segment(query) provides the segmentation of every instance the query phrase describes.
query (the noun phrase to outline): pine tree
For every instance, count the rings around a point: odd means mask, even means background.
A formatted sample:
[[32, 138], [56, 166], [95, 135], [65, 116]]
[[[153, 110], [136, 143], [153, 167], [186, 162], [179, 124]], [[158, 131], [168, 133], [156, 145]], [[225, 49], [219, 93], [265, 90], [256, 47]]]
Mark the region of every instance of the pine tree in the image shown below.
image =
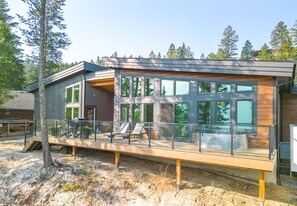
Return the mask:
[[176, 52], [175, 45], [172, 43], [169, 48], [168, 52], [167, 53], [167, 58], [170, 59], [176, 59], [176, 55], [177, 57]]
[[102, 65], [102, 62], [99, 56], [97, 56], [96, 63], [98, 65]]
[[116, 57], [117, 59], [118, 55], [116, 51], [110, 56], [112, 57]]
[[257, 57], [257, 59], [262, 60], [271, 60], [275, 59], [273, 57], [272, 51], [266, 43], [261, 47], [261, 49]]
[[274, 57], [275, 57], [275, 60], [292, 60], [293, 58], [292, 45], [292, 41], [288, 31], [287, 26], [283, 23], [285, 22], [280, 21], [273, 30], [271, 34], [271, 39], [270, 44], [272, 48]]
[[157, 58], [160, 59], [162, 58], [161, 54], [162, 53], [158, 52]]
[[200, 57], [200, 59], [205, 59], [205, 56], [203, 52]]
[[149, 55], [149, 58], [153, 59], [157, 57], [156, 56], [154, 52], [152, 50]]
[[290, 31], [290, 33], [292, 40], [293, 51], [293, 55], [295, 62], [297, 59], [297, 20], [295, 20], [295, 24], [292, 27]]
[[23, 75], [24, 71], [24, 67], [22, 63], [21, 57], [22, 57], [21, 51], [19, 48], [20, 44], [19, 37], [12, 32], [12, 29], [16, 27], [16, 23], [12, 22], [13, 18], [7, 14], [9, 11], [7, 2], [4, 0], [0, 0], [0, 72], [1, 70], [0, 79], [0, 105], [2, 104], [11, 97], [9, 94], [11, 89], [22, 89], [23, 85], [25, 79]]
[[176, 54], [178, 60], [179, 59], [186, 59], [186, 51], [187, 53], [185, 43], [183, 43], [182, 46], [178, 47]]
[[236, 35], [236, 33], [229, 24], [225, 29], [223, 35], [223, 39], [221, 40], [221, 44], [219, 45], [219, 49], [221, 49], [222, 53], [220, 56], [225, 59], [235, 59], [237, 54], [236, 52], [237, 50], [238, 35]]
[[218, 59], [217, 55], [213, 52], [212, 51], [209, 55], [208, 53], [207, 59], [212, 60]]
[[242, 49], [241, 54], [240, 60], [251, 60], [251, 59], [253, 55], [253, 51], [252, 47], [253, 47], [250, 41], [248, 40], [247, 39]]
[[94, 60], [92, 58], [90, 62], [90, 63], [95, 64]]
[[41, 127], [42, 145], [44, 167], [47, 168], [54, 164], [53, 163], [48, 142], [46, 105], [45, 86], [44, 80], [46, 73], [46, 69], [51, 69], [53, 65], [60, 64], [62, 56], [62, 49], [65, 49], [70, 43], [68, 36], [63, 32], [66, 28], [66, 25], [62, 23], [64, 21], [62, 8], [65, 4], [65, 0], [23, 0], [29, 5], [29, 10], [27, 18], [23, 17], [20, 17], [21, 22], [27, 25], [28, 29], [22, 29], [27, 45], [32, 47], [36, 51], [39, 53], [33, 52], [32, 57], [33, 62], [37, 62], [39, 66], [39, 74], [38, 78], [39, 82], [39, 92], [40, 114]]
[[192, 52], [190, 47], [188, 46], [186, 50], [185, 58], [188, 59], [194, 59], [194, 52]]

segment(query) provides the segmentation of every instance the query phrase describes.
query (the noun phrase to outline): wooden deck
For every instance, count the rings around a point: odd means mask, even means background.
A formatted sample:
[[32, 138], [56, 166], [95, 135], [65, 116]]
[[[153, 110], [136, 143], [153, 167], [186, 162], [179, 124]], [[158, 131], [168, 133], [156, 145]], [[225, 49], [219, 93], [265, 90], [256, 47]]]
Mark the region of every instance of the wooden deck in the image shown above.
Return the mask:
[[[262, 204], [265, 199], [265, 172], [272, 172], [275, 166], [276, 161], [268, 159], [268, 151], [261, 149], [252, 149], [245, 151], [234, 151], [234, 155], [231, 155], [229, 151], [217, 149], [209, 149], [203, 148], [202, 152], [198, 152], [198, 148], [194, 143], [180, 142], [174, 142], [174, 149], [172, 149], [172, 142], [164, 140], [151, 140], [151, 144], [150, 148], [148, 140], [138, 139], [131, 139], [130, 143], [129, 145], [127, 139], [114, 138], [112, 144], [109, 138], [101, 136], [97, 136], [96, 142], [94, 138], [82, 140], [78, 138], [58, 138], [50, 136], [49, 139], [49, 144], [54, 145], [72, 146], [72, 154], [75, 156], [77, 148], [81, 148], [101, 150], [115, 152], [115, 164], [119, 166], [120, 160], [120, 154], [131, 154], [141, 156], [147, 156], [157, 158], [162, 158], [174, 160], [176, 161], [176, 178], [177, 186], [179, 187], [181, 183], [182, 162], [191, 162], [195, 163], [240, 169], [245, 170], [255, 170], [259, 172], [259, 199]], [[31, 138], [23, 149], [24, 152], [30, 151], [41, 147], [41, 137], [36, 136]]]

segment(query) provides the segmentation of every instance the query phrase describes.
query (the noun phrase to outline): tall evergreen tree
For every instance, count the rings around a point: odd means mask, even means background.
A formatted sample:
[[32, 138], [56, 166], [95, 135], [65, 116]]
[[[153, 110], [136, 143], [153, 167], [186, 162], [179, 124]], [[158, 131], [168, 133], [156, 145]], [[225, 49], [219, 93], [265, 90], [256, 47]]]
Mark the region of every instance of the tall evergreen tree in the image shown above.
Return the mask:
[[0, 0], [0, 69], [1, 73], [0, 78], [0, 105], [2, 104], [11, 97], [9, 94], [11, 89], [22, 89], [23, 85], [25, 79], [23, 75], [24, 69], [21, 58], [22, 54], [21, 54], [19, 37], [12, 32], [12, 30], [17, 25], [13, 21], [12, 17], [8, 15], [9, 10], [7, 2], [4, 0]]
[[272, 51], [266, 43], [261, 47], [261, 49], [257, 57], [257, 59], [262, 60], [273, 60], [273, 56]]
[[206, 58], [206, 59], [213, 60], [217, 59], [218, 58], [216, 54], [214, 52], [210, 52], [212, 53], [209, 53], [207, 57]]
[[276, 60], [292, 60], [293, 58], [292, 45], [292, 41], [288, 31], [287, 26], [283, 23], [285, 22], [280, 21], [273, 30], [271, 34], [271, 39], [270, 44], [272, 48], [273, 52], [273, 54]]
[[46, 69], [52, 68], [52, 65], [60, 64], [62, 57], [62, 49], [64, 49], [70, 44], [70, 40], [64, 31], [67, 27], [64, 23], [62, 7], [65, 5], [65, 0], [22, 0], [29, 5], [29, 10], [27, 14], [27, 18], [24, 17], [20, 17], [21, 22], [27, 25], [27, 29], [22, 30], [27, 44], [33, 48], [32, 60], [38, 62], [39, 68], [39, 74], [38, 78], [39, 82], [39, 92], [40, 114], [41, 126], [42, 146], [44, 167], [47, 168], [53, 164], [48, 141], [46, 105], [45, 87], [44, 78], [45, 80]]
[[174, 44], [172, 43], [169, 48], [169, 49], [167, 53], [167, 58], [170, 59], [176, 59], [176, 55], [177, 57], [176, 53], [176, 49]]
[[237, 52], [237, 48], [238, 36], [235, 31], [234, 31], [230, 25], [228, 25], [225, 29], [223, 34], [223, 38], [221, 41], [220, 46], [219, 44], [219, 49], [221, 49], [222, 53], [221, 57], [225, 58], [226, 59], [235, 59], [237, 55], [236, 50]]
[[186, 48], [186, 52], [185, 57], [187, 59], [194, 59], [194, 52], [192, 52], [190, 47], [189, 46]]
[[186, 59], [186, 54], [187, 50], [186, 49], [185, 43], [183, 43], [182, 46], [178, 47], [178, 48], [176, 53], [177, 59]]
[[250, 41], [248, 40], [247, 39], [242, 49], [241, 54], [240, 60], [251, 60], [251, 59], [253, 55], [253, 49], [252, 49], [253, 47]]
[[205, 59], [205, 56], [203, 52], [200, 57], [200, 59]]
[[113, 57], [118, 57], [118, 55], [116, 51], [110, 56]]
[[151, 59], [156, 58], [156, 56], [154, 52], [152, 50], [149, 55], [149, 58], [153, 58]]
[[97, 56], [96, 63], [98, 65], [102, 65], [102, 61], [99, 56]]
[[295, 20], [295, 24], [292, 27], [290, 31], [291, 36], [292, 40], [293, 51], [293, 55], [295, 62], [297, 59], [297, 20]]
[[157, 58], [160, 59], [162, 58], [161, 54], [162, 53], [158, 52]]

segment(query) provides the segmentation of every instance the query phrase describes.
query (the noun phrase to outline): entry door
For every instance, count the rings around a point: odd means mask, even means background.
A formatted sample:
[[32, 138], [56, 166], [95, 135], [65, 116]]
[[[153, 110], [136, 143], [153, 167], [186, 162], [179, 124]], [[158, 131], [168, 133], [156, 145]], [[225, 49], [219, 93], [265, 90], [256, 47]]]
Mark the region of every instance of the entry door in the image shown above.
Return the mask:
[[93, 131], [95, 130], [95, 126], [96, 114], [96, 108], [94, 107], [88, 107], [87, 110], [87, 120], [92, 121], [93, 121]]

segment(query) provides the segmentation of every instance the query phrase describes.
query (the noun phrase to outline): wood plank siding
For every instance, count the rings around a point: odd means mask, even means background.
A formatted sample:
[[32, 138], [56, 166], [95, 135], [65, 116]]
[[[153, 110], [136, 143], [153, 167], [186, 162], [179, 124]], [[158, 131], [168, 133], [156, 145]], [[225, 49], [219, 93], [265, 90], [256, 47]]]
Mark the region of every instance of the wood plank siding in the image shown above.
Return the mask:
[[290, 130], [289, 125], [292, 124], [297, 124], [297, 94], [282, 93], [282, 130], [281, 141], [290, 141]]
[[[220, 74], [206, 73], [186, 72], [164, 71], [142, 70], [126, 69], [122, 69], [121, 72], [122, 75], [137, 75], [142, 76], [147, 75], [152, 77], [156, 76], [161, 77], [166, 77], [170, 76], [174, 78], [174, 77], [185, 78], [194, 78], [214, 80], [228, 80], [232, 81], [253, 82], [257, 82], [257, 125], [262, 126], [269, 126], [273, 124], [273, 77], [265, 76], [238, 75], [232, 74]], [[249, 137], [249, 147], [258, 148], [268, 148], [268, 142], [267, 135], [270, 128], [259, 127], [257, 133], [257, 137]]]

